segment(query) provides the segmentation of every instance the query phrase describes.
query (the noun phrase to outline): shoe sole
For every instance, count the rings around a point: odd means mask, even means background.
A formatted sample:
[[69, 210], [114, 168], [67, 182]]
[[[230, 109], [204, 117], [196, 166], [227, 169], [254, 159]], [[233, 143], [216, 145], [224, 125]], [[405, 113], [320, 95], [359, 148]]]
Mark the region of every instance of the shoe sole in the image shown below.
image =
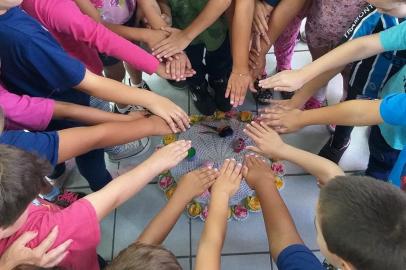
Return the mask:
[[117, 159], [113, 159], [108, 155], [109, 160], [113, 163], [117, 163], [124, 159], [130, 158], [143, 155], [144, 154], [148, 151], [151, 145], [151, 140], [152, 139], [148, 138], [148, 141], [143, 150], [135, 154], [118, 158]]

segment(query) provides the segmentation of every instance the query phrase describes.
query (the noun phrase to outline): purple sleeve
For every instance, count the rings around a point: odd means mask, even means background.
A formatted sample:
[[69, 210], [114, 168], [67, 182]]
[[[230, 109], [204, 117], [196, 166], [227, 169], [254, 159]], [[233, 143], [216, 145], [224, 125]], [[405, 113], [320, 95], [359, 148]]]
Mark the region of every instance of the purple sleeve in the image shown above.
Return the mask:
[[136, 45], [114, 33], [101, 24], [96, 22], [86, 15], [84, 15], [74, 1], [70, 0], [28, 0], [23, 3], [24, 9], [35, 10], [40, 21], [42, 22], [54, 31], [72, 36], [74, 40], [86, 43], [90, 47], [97, 49], [100, 53], [104, 53], [110, 56], [117, 58], [126, 62], [136, 69], [144, 71], [150, 74], [156, 72], [159, 62], [156, 58]]
[[9, 92], [0, 85], [0, 106], [2, 107], [6, 120], [6, 129], [11, 130], [23, 129], [36, 130], [38, 131], [46, 129], [52, 118], [55, 104], [55, 101], [51, 99], [32, 97], [26, 95], [20, 96]]

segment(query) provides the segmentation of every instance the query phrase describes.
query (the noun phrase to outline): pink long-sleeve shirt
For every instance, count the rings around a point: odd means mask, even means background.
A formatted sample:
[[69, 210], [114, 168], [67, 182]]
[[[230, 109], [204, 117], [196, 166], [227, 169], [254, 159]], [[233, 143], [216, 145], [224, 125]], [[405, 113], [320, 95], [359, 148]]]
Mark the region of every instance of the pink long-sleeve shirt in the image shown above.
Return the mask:
[[8, 92], [0, 83], [0, 106], [2, 109], [5, 116], [6, 129], [11, 130], [25, 129], [34, 130], [43, 130], [47, 128], [52, 118], [54, 110], [55, 102], [54, 100], [45, 98], [32, 97], [25, 95], [21, 96]]
[[98, 56], [98, 52], [106, 54], [126, 62], [136, 69], [152, 74], [158, 69], [159, 62], [156, 58], [136, 45], [112, 32], [104, 26], [81, 12], [79, 8], [73, 0], [24, 0], [21, 7], [30, 15], [38, 20], [44, 26], [48, 29], [68, 53], [83, 62], [90, 71], [97, 74], [101, 74], [103, 67], [102, 63]]

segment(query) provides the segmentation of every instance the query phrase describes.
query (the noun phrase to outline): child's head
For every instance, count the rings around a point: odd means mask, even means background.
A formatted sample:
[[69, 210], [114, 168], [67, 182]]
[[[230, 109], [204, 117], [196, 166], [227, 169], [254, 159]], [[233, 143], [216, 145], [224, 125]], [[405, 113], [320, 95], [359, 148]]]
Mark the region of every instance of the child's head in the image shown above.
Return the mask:
[[37, 197], [44, 182], [44, 176], [50, 173], [51, 166], [45, 161], [32, 154], [7, 145], [0, 145], [0, 239], [10, 236], [18, 230], [24, 223], [27, 217], [27, 208], [30, 202]]
[[137, 242], [131, 245], [126, 249], [122, 251], [118, 255], [107, 268], [109, 270], [182, 270], [182, 269], [173, 253], [161, 246], [157, 245], [152, 245], [140, 243]]
[[406, 17], [406, 0], [367, 0], [367, 2], [376, 7], [379, 12], [382, 13], [399, 18], [403, 18]]
[[317, 238], [321, 251], [332, 264], [343, 269], [358, 269], [379, 270], [386, 269], [397, 270], [404, 269], [406, 262], [406, 194], [390, 184], [367, 177], [345, 176], [340, 176], [329, 182], [320, 192], [316, 220]]
[[3, 11], [7, 11], [7, 10], [20, 5], [22, 2], [22, 0], [0, 0], [0, 12]]

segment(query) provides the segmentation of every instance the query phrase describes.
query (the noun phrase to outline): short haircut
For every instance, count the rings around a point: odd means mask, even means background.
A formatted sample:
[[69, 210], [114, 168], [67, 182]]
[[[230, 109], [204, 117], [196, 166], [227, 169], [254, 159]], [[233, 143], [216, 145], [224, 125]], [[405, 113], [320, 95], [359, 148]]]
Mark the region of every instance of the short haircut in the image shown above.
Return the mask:
[[141, 243], [136, 242], [124, 250], [122, 250], [119, 254], [111, 263], [105, 270], [181, 270], [182, 268], [173, 253], [166, 249], [162, 246], [158, 245], [153, 245]]
[[354, 176], [338, 176], [331, 181], [320, 191], [319, 206], [319, 222], [322, 234], [326, 242], [328, 250], [350, 263], [357, 269], [380, 270], [384, 269], [397, 270], [405, 269], [406, 265], [406, 194], [391, 184], [368, 177]]
[[31, 201], [37, 197], [44, 184], [44, 176], [48, 175], [51, 171], [51, 167], [49, 163], [35, 155], [18, 149], [12, 146], [4, 145], [0, 145], [0, 228], [6, 228], [14, 224], [24, 212]]

